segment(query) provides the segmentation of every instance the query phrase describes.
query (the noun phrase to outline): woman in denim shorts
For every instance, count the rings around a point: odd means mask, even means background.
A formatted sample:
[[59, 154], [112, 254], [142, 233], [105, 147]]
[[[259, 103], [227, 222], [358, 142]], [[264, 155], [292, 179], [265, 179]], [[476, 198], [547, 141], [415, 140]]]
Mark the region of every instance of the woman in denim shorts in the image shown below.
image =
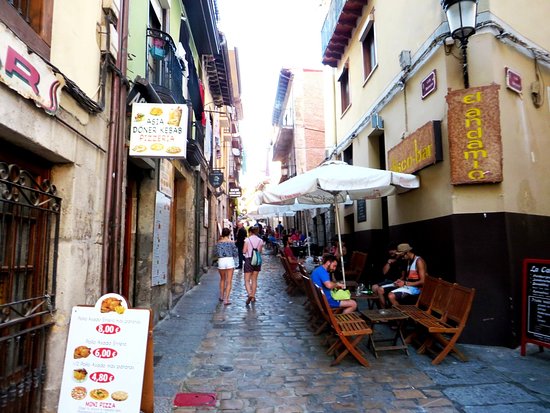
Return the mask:
[[244, 267], [244, 277], [245, 287], [248, 294], [246, 305], [256, 301], [257, 280], [259, 272], [261, 269], [261, 265], [257, 265], [253, 266], [251, 263], [252, 254], [254, 248], [258, 250], [261, 255], [264, 243], [262, 239], [258, 236], [259, 228], [255, 226], [249, 227], [249, 237], [245, 239], [245, 242], [243, 250], [243, 254], [245, 258]]
[[228, 228], [223, 228], [221, 235], [221, 237], [216, 245], [216, 249], [218, 257], [218, 268], [220, 275], [220, 282], [219, 287], [220, 291], [219, 296], [219, 301], [223, 301], [225, 305], [231, 304], [230, 300], [230, 296], [232, 285], [232, 281], [235, 265], [235, 261], [238, 261], [238, 250], [234, 242], [230, 238], [230, 234], [231, 230]]

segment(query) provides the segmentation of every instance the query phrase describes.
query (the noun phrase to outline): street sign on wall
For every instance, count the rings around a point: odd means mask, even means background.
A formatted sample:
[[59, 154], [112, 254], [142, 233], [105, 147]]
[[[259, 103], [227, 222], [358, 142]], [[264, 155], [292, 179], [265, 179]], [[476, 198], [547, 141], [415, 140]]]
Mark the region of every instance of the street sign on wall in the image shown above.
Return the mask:
[[434, 69], [428, 76], [421, 81], [421, 98], [424, 99], [433, 92], [437, 89], [437, 84], [436, 69]]
[[517, 72], [506, 66], [505, 71], [505, 76], [506, 84], [507, 88], [519, 94], [523, 93], [522, 92], [522, 80], [521, 75]]

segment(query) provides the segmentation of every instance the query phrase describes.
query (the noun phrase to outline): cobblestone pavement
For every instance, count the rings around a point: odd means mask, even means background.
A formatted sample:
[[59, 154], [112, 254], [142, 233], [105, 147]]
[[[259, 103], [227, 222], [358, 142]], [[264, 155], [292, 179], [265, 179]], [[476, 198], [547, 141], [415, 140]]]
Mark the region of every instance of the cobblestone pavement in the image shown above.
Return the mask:
[[[280, 262], [273, 256], [264, 255], [264, 264], [260, 276], [256, 303], [246, 308], [242, 272], [235, 273], [231, 306], [218, 304], [218, 275], [215, 267], [204, 275], [199, 285], [182, 297], [167, 317], [157, 325], [154, 332], [155, 352], [155, 413], [220, 412], [292, 413], [297, 412], [460, 412], [475, 413], [550, 412], [550, 351], [539, 353], [537, 347], [528, 347], [528, 357], [519, 357], [519, 350], [483, 346], [461, 345], [462, 349], [471, 360], [464, 363], [449, 356], [438, 366], [432, 366], [429, 356], [416, 354], [412, 347], [408, 358], [403, 351], [383, 352], [378, 359], [366, 350], [370, 367], [364, 368], [349, 356], [337, 367], [330, 367], [331, 357], [326, 355], [322, 336], [315, 336], [309, 327], [303, 296], [289, 296], [285, 291]], [[172, 408], [173, 397], [180, 392], [217, 393], [216, 407], [188, 408]]]

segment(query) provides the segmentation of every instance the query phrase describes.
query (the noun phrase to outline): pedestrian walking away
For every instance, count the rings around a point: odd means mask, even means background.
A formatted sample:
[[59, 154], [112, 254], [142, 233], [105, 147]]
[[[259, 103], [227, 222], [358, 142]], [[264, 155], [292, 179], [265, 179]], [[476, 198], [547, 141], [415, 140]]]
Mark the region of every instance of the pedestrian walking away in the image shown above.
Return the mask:
[[220, 276], [219, 293], [219, 301], [223, 301], [225, 305], [231, 305], [230, 296], [232, 285], [233, 275], [235, 267], [235, 263], [239, 258], [238, 250], [234, 242], [230, 238], [231, 229], [227, 228], [223, 228], [220, 239], [216, 245], [216, 247], [218, 258], [218, 268]]
[[239, 260], [238, 266], [235, 268], [239, 269], [242, 269], [244, 260], [243, 252], [244, 242], [247, 236], [247, 233], [245, 227], [244, 229], [244, 224], [241, 220], [237, 225], [237, 231], [235, 236], [236, 242], [235, 242], [238, 250]]
[[261, 254], [263, 250], [264, 241], [258, 236], [259, 228], [255, 226], [249, 228], [249, 237], [245, 239], [243, 251], [244, 259], [244, 280], [245, 286], [248, 296], [246, 301], [246, 305], [256, 301], [257, 279], [262, 265], [252, 265], [252, 258], [254, 250], [256, 250]]

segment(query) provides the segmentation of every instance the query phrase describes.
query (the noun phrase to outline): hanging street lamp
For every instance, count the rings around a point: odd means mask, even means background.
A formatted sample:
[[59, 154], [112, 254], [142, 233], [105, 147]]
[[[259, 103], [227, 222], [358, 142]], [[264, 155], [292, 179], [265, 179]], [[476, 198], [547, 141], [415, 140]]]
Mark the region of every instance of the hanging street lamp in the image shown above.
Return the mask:
[[468, 64], [467, 59], [467, 46], [469, 37], [475, 33], [478, 0], [440, 0], [442, 8], [445, 11], [450, 31], [452, 38], [460, 41], [463, 57], [463, 69], [464, 87], [469, 88]]

